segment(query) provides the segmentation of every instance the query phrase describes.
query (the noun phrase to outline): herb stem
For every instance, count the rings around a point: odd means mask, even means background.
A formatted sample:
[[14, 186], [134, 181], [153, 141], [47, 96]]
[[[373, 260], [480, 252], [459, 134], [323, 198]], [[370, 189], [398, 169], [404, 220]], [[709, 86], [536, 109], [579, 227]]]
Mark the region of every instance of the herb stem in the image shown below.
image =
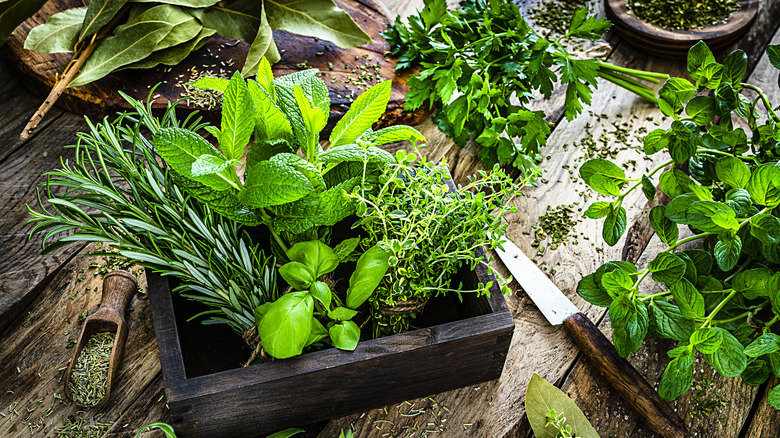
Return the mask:
[[780, 123], [780, 116], [777, 115], [773, 109], [765, 92], [761, 89], [753, 85], [746, 83], [741, 83], [742, 87], [748, 89], [755, 91], [759, 96], [768, 112], [774, 121]]
[[603, 61], [597, 61], [597, 64], [600, 70], [603, 69], [611, 70], [635, 77], [640, 78], [649, 82], [660, 83], [660, 79], [670, 79], [669, 75], [665, 73], [653, 72], [638, 70], [619, 66]]
[[669, 252], [674, 249], [686, 243], [706, 237], [715, 234], [711, 232], [703, 232], [703, 233], [687, 237], [676, 242], [675, 244], [671, 245], [665, 250], [662, 252]]
[[726, 152], [713, 149], [703, 148], [697, 148], [697, 153], [706, 153], [723, 156], [734, 157], [741, 159], [741, 160], [750, 162], [754, 161], [754, 156], [737, 156], [731, 153]]
[[652, 294], [644, 295], [640, 295], [639, 297], [640, 301], [645, 301], [660, 297], [669, 296], [667, 295], [671, 294], [671, 290], [661, 292]]
[[721, 301], [718, 305], [710, 314], [704, 321], [703, 327], [707, 327], [711, 326], [714, 318], [721, 309], [737, 294], [737, 291], [732, 289], [727, 297]]

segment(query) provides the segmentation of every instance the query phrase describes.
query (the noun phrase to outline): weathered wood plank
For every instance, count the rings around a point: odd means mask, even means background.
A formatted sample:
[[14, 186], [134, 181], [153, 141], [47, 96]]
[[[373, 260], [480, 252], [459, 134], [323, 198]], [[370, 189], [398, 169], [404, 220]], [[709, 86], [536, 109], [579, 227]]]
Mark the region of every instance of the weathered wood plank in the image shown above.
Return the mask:
[[[74, 350], [67, 347], [70, 339], [77, 339], [80, 328], [79, 316], [83, 311], [93, 312], [98, 308], [102, 290], [102, 279], [89, 264], [95, 262], [103, 264], [102, 260], [84, 257], [90, 247], [77, 254], [73, 261], [61, 270], [42, 292], [39, 298], [17, 322], [0, 333], [3, 347], [0, 351], [0, 406], [6, 416], [0, 419], [0, 436], [25, 436], [32, 429], [31, 437], [51, 436], [66, 418], [115, 423], [114, 428], [126, 432], [132, 430], [134, 434], [152, 416], [159, 416], [165, 401], [158, 398], [161, 390], [160, 368], [149, 303], [144, 295], [137, 294], [130, 304], [131, 311], [127, 315], [129, 334], [119, 373], [114, 380], [111, 399], [102, 408], [83, 410], [71, 402], [55, 400], [55, 394], [62, 398], [67, 377], [64, 371], [72, 357]], [[157, 395], [145, 401], [148, 410], [135, 412], [128, 421], [121, 416], [138, 397]], [[10, 415], [15, 408], [21, 415]], [[145, 287], [145, 278], [141, 277], [141, 287]]]

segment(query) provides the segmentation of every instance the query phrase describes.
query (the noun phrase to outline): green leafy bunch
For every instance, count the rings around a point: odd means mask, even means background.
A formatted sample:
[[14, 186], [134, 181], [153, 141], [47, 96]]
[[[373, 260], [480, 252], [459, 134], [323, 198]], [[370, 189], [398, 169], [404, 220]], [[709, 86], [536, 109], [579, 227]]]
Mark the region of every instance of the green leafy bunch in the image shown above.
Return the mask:
[[[280, 54], [274, 42], [272, 30], [281, 30], [331, 41], [343, 49], [372, 43], [371, 39], [355, 23], [347, 13], [337, 7], [332, 0], [263, 0], [259, 1], [239, 0], [231, 1], [209, 0], [154, 0], [128, 2], [124, 0], [91, 0], [86, 7], [71, 8], [53, 15], [43, 24], [32, 29], [25, 40], [25, 48], [42, 53], [74, 52], [78, 55], [91, 44], [96, 47], [70, 86], [84, 85], [117, 70], [129, 68], [151, 68], [158, 65], [176, 65], [202, 46], [215, 34], [228, 38], [242, 39], [251, 44], [242, 72], [246, 77], [255, 74], [261, 59], [266, 56], [272, 63], [280, 60]], [[46, 2], [39, 0], [21, 0], [0, 5], [0, 35], [3, 41], [17, 25], [37, 11]]]
[[[649, 213], [650, 222], [659, 239], [668, 246], [641, 270], [631, 262], [608, 262], [580, 281], [577, 292], [590, 303], [609, 308], [615, 347], [623, 357], [638, 350], [646, 335], [678, 340], [660, 382], [659, 393], [664, 399], [675, 399], [690, 388], [693, 377], [696, 351], [725, 378], [739, 376], [750, 385], [764, 384], [772, 373], [780, 377], [780, 336], [774, 333], [780, 314], [780, 158], [780, 119], [762, 89], [741, 81], [747, 69], [747, 56], [739, 49], [718, 63], [704, 42], [699, 42], [688, 53], [687, 68], [690, 79], [670, 78], [660, 90], [659, 108], [674, 120], [669, 128], [650, 131], [643, 142], [647, 156], [664, 151], [672, 158], [640, 178], [628, 179], [618, 165], [604, 160], [588, 160], [579, 171], [584, 181], [600, 194], [617, 197], [613, 202], [595, 201], [584, 214], [592, 218], [606, 217], [602, 236], [608, 244], [615, 245], [626, 228], [626, 212], [621, 205], [627, 194], [641, 186], [648, 200], [652, 200], [658, 188], [671, 199], [668, 204], [655, 206]], [[640, 286], [648, 275], [666, 290], [641, 294]], [[766, 48], [771, 64], [780, 70], [780, 45]], [[769, 402], [780, 410], [780, 386], [769, 392]], [[650, 178], [660, 172], [657, 182]]]
[[258, 243], [253, 243], [240, 224], [212, 212], [210, 208], [188, 195], [180, 177], [161, 161], [144, 132], [179, 127], [194, 131], [203, 126], [196, 120], [177, 121], [172, 105], [160, 120], [151, 116], [151, 103], [145, 105], [125, 96], [136, 111], [96, 124], [88, 121], [88, 131], [78, 134], [73, 162], [63, 161], [62, 168], [47, 172], [45, 181], [38, 191], [38, 210], [28, 206], [32, 226], [30, 237], [43, 232], [42, 246], [45, 254], [74, 242], [106, 242], [118, 249], [120, 254], [154, 271], [180, 280], [174, 291], [208, 306], [206, 324], [226, 324], [241, 335], [254, 326], [254, 309], [262, 303], [277, 299], [276, 271], [273, 258], [266, 255]]
[[[420, 141], [425, 138], [410, 126], [397, 126], [374, 131], [370, 128], [384, 112], [390, 97], [390, 81], [379, 83], [359, 96], [331, 131], [328, 150], [320, 148], [319, 136], [328, 119], [330, 103], [325, 83], [316, 76], [317, 70], [300, 71], [274, 80], [268, 60], [262, 60], [256, 80], [244, 80], [237, 72], [231, 80], [211, 78], [201, 79], [195, 85], [224, 92], [221, 127], [209, 126], [204, 129], [217, 140], [216, 148], [204, 136], [190, 129], [175, 127], [161, 129], [154, 135], [153, 144], [160, 155], [183, 179], [189, 193], [214, 211], [245, 225], [263, 224], [269, 227], [276, 243], [286, 252], [288, 244], [320, 237], [321, 227], [329, 227], [355, 212], [354, 203], [347, 195], [358, 187], [376, 180], [385, 164], [393, 161], [392, 155], [374, 146], [402, 140]], [[246, 164], [243, 182], [236, 167]], [[251, 140], [253, 146], [244, 154]], [[303, 157], [295, 153], [300, 149]]]
[[[400, 302], [416, 301], [423, 302], [438, 294], [472, 292], [482, 295], [488, 294], [493, 282], [478, 285], [473, 292], [451, 284], [453, 276], [462, 265], [474, 270], [481, 262], [490, 268], [491, 258], [486, 259], [481, 250], [485, 244], [494, 249], [506, 229], [505, 214], [517, 211], [509, 202], [518, 192], [518, 188], [502, 169], [496, 166], [491, 172], [480, 171], [477, 176], [469, 177], [467, 185], [451, 190], [447, 183], [451, 179], [444, 160], [438, 166], [415, 153], [402, 150], [396, 153], [397, 164], [387, 164], [381, 187], [373, 192], [364, 191], [352, 195], [358, 201], [357, 213], [360, 218], [355, 227], [360, 226], [368, 234], [362, 244], [370, 246], [377, 245], [390, 253], [388, 261], [390, 268], [371, 300], [376, 335], [398, 332], [407, 329], [412, 314], [385, 314], [382, 308], [393, 308]], [[502, 291], [507, 294], [506, 283], [502, 281]]]
[[580, 59], [568, 52], [561, 41], [568, 38], [596, 39], [612, 25], [606, 20], [590, 16], [586, 7], [575, 13], [566, 34], [554, 41], [545, 40], [526, 23], [516, 3], [500, 0], [463, 0], [457, 10], [448, 11], [446, 0], [426, 0], [424, 9], [403, 23], [399, 17], [384, 35], [393, 47], [392, 54], [398, 58], [397, 69], [419, 66], [419, 73], [409, 80], [410, 91], [406, 97], [405, 110], [415, 110], [428, 101], [431, 107], [436, 106], [434, 118], [441, 130], [462, 146], [473, 137], [481, 147], [480, 156], [486, 167], [491, 168], [496, 163], [524, 170], [533, 169], [540, 160], [539, 149], [546, 144], [550, 129], [543, 111], [531, 111], [527, 106], [537, 93], [549, 98], [557, 81], [567, 85], [564, 112], [568, 120], [574, 119], [582, 110], [583, 103], [588, 104], [599, 77], [615, 83], [651, 101], [656, 101], [653, 91], [635, 78], [655, 83], [669, 76], [620, 67], [594, 59]]
[[339, 349], [353, 351], [361, 337], [360, 327], [352, 320], [358, 313], [358, 308], [371, 296], [387, 270], [389, 253], [378, 246], [371, 247], [358, 258], [356, 267], [350, 279], [344, 303], [331, 289], [328, 283], [320, 280], [333, 271], [358, 246], [359, 238], [344, 240], [334, 250], [318, 240], [295, 243], [286, 254], [290, 260], [279, 269], [280, 274], [290, 286], [291, 290], [272, 303], [266, 303], [256, 308], [255, 313], [257, 328], [262, 347], [271, 356], [280, 359], [302, 354], [304, 348], [321, 341], [327, 342]]

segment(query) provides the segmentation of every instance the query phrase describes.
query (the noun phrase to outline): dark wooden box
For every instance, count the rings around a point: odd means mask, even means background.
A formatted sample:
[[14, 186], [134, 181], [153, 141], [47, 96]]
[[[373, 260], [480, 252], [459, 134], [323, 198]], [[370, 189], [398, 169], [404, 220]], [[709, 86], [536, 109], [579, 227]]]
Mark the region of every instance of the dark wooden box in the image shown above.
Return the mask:
[[[167, 279], [148, 272], [148, 285], [168, 405], [176, 431], [185, 437], [262, 437], [279, 430], [358, 412], [498, 378], [501, 373], [513, 334], [514, 322], [503, 297], [494, 283], [490, 298], [464, 294], [462, 304], [456, 294], [431, 300], [422, 315], [412, 323], [420, 328], [404, 333], [359, 343], [354, 352], [341, 351], [334, 348], [305, 354], [294, 358], [269, 362], [241, 368], [240, 361], [249, 357], [249, 350], [238, 336], [226, 327], [202, 325], [199, 321], [185, 322], [196, 310], [191, 302], [171, 294]], [[459, 279], [467, 288], [493, 280], [481, 264], [476, 272], [462, 272]]]

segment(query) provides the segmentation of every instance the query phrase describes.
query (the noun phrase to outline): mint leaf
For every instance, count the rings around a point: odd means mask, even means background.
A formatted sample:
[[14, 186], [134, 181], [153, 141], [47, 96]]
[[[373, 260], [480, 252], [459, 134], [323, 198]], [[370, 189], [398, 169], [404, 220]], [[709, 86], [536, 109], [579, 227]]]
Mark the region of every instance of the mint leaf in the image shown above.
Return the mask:
[[699, 41], [693, 46], [689, 50], [687, 57], [687, 70], [692, 79], [696, 81], [702, 75], [702, 71], [706, 66], [716, 62], [715, 58], [708, 46], [703, 41]]
[[249, 93], [255, 108], [255, 125], [254, 129], [255, 137], [255, 142], [281, 140], [288, 144], [292, 144], [293, 140], [293, 132], [289, 121], [283, 111], [275, 104], [271, 95], [257, 82], [253, 80], [249, 80], [247, 84]]
[[737, 230], [739, 226], [734, 210], [722, 203], [714, 201], [699, 201], [693, 203], [686, 211], [686, 222], [696, 229], [706, 232], [718, 233], [727, 230]]
[[669, 198], [673, 199], [683, 194], [691, 192], [691, 187], [695, 185], [689, 176], [684, 172], [678, 169], [670, 169], [661, 174], [659, 182], [659, 187]]
[[602, 231], [602, 235], [606, 243], [611, 246], [614, 246], [618, 241], [625, 231], [627, 224], [626, 210], [621, 206], [611, 206], [609, 212], [606, 217]]
[[746, 73], [748, 63], [746, 54], [742, 49], [729, 53], [723, 61], [724, 68], [723, 77], [723, 81], [730, 83], [734, 90], [738, 91], [742, 88], [741, 83]]
[[319, 132], [326, 127], [329, 107], [315, 107], [303, 91], [299, 85], [294, 85], [293, 92], [305, 131], [302, 136], [305, 141], [300, 144], [307, 158], [312, 157], [317, 153], [319, 136]]
[[196, 88], [207, 90], [213, 90], [218, 91], [224, 93], [226, 90], [230, 80], [214, 77], [205, 77], [201, 78], [190, 84], [191, 85]]
[[718, 327], [703, 327], [695, 331], [690, 338], [690, 344], [703, 354], [711, 354], [718, 350], [723, 342], [725, 330]]
[[597, 281], [596, 274], [595, 273], [584, 276], [578, 283], [577, 288], [577, 293], [585, 300], [594, 305], [602, 307], [609, 307], [613, 300], [612, 296], [601, 285], [601, 281]]
[[719, 239], [714, 248], [714, 255], [717, 263], [721, 270], [725, 271], [729, 271], [734, 268], [739, 260], [742, 248], [742, 243], [740, 237], [736, 235], [726, 234], [719, 235]]
[[[367, 130], [357, 139], [372, 143], [377, 146], [395, 142], [408, 141], [413, 143], [426, 141], [426, 138], [413, 127], [404, 125], [395, 125], [375, 131]], [[487, 129], [487, 131], [492, 132], [491, 130]]]
[[716, 163], [715, 168], [717, 176], [721, 181], [730, 186], [736, 188], [744, 188], [747, 184], [751, 174], [748, 166], [741, 159], [734, 157], [722, 157]]
[[219, 145], [221, 150], [227, 159], [237, 159], [241, 158], [253, 132], [255, 109], [249, 94], [246, 83], [239, 73], [235, 72], [225, 91], [222, 106]]
[[693, 122], [697, 125], [702, 126], [706, 125], [712, 121], [716, 114], [716, 101], [713, 97], [707, 96], [696, 96], [690, 100], [686, 106], [685, 111], [687, 115], [693, 118]]
[[653, 300], [648, 306], [650, 320], [650, 324], [655, 334], [661, 337], [681, 341], [689, 340], [694, 328], [693, 321], [687, 319], [683, 316], [679, 307], [667, 301], [662, 300], [658, 301]]
[[245, 190], [239, 192], [239, 200], [244, 204], [253, 208], [260, 208], [289, 203], [298, 200], [311, 193], [314, 189], [310, 181], [304, 174], [290, 166], [273, 159], [260, 162], [248, 169], [245, 185]]
[[583, 164], [580, 168], [579, 173], [584, 182], [593, 188], [592, 180], [597, 174], [605, 179], [615, 181], [616, 183], [624, 181], [626, 179], [625, 172], [618, 166], [609, 160], [603, 159], [592, 159]]
[[747, 358], [743, 352], [744, 348], [740, 342], [730, 333], [723, 329], [719, 328], [713, 328], [716, 330], [721, 330], [723, 334], [723, 340], [718, 349], [714, 352], [710, 354], [704, 354], [705, 360], [719, 373], [725, 377], [735, 377], [741, 374], [747, 368]]
[[765, 163], [754, 169], [745, 187], [749, 193], [754, 203], [770, 207], [774, 207], [780, 204], [780, 191], [774, 181], [778, 176], [778, 171], [775, 163]]
[[395, 158], [389, 153], [381, 149], [374, 147], [364, 147], [353, 144], [331, 147], [327, 150], [318, 154], [319, 159], [325, 163], [329, 164], [331, 168], [337, 164], [347, 161], [360, 162], [360, 163], [367, 162], [378, 164], [383, 166], [388, 164], [395, 163]]
[[650, 179], [650, 178], [643, 174], [641, 182], [643, 193], [648, 201], [653, 201], [656, 193], [656, 188]]
[[780, 351], [780, 336], [773, 333], [764, 333], [753, 341], [745, 348], [744, 353], [749, 357], [757, 358], [766, 354], [774, 353]]
[[679, 234], [679, 230], [677, 224], [668, 219], [665, 215], [666, 206], [658, 205], [651, 210], [649, 216], [650, 222], [652, 227], [663, 243], [672, 244], [677, 241]]
[[[153, 144], [160, 156], [178, 173], [183, 176], [201, 183], [216, 191], [225, 191], [238, 184], [231, 182], [232, 177], [226, 174], [206, 174], [202, 176], [192, 174], [193, 166], [198, 159], [207, 160], [201, 156], [208, 155], [213, 156], [215, 160], [224, 159], [216, 149], [204, 139], [192, 131], [179, 128], [163, 128], [153, 137]], [[232, 174], [235, 176], [235, 169]]]
[[612, 207], [611, 203], [602, 201], [597, 201], [590, 205], [583, 214], [583, 216], [593, 219], [598, 219], [608, 215]]
[[[669, 141], [669, 135], [665, 129], [655, 129], [646, 135], [643, 141], [643, 150], [648, 155], [654, 154], [668, 147]], [[680, 109], [682, 109], [682, 105], [680, 105]]]
[[670, 286], [680, 281], [685, 273], [685, 262], [674, 254], [663, 252], [657, 255], [655, 259], [648, 264], [648, 268], [651, 273], [654, 280]]
[[385, 111], [390, 98], [391, 90], [391, 81], [384, 81], [373, 86], [362, 94], [351, 104], [349, 109], [339, 121], [333, 129], [329, 139], [332, 147], [352, 143], [378, 120]]
[[694, 193], [690, 192], [678, 196], [672, 199], [666, 207], [665, 214], [667, 218], [676, 223], [681, 224], [687, 224], [687, 217], [686, 213], [689, 207], [694, 203], [699, 201], [699, 197]]
[[753, 237], [755, 237], [765, 244], [772, 245], [780, 243], [780, 219], [769, 214], [761, 214], [753, 216], [750, 220], [750, 232]]
[[699, 318], [704, 316], [705, 306], [705, 300], [701, 293], [687, 280], [683, 278], [671, 285], [670, 289], [682, 315], [686, 318], [691, 319]]
[[613, 342], [616, 350], [621, 357], [626, 357], [639, 349], [648, 331], [649, 319], [647, 309], [639, 300], [632, 299], [627, 295], [623, 295], [616, 298], [612, 303], [609, 310], [613, 331]]
[[692, 350], [684, 350], [686, 351], [670, 361], [665, 370], [660, 380], [658, 391], [660, 397], [665, 400], [673, 400], [680, 396], [688, 390], [692, 384], [694, 371], [694, 355]]
[[601, 279], [602, 287], [614, 298], [619, 296], [628, 294], [633, 291], [634, 282], [633, 281], [629, 274], [622, 270], [615, 270], [611, 272], [604, 273]]
[[747, 299], [755, 299], [759, 297], [768, 297], [770, 293], [770, 288], [772, 275], [772, 271], [765, 268], [753, 268], [737, 273], [731, 281], [733, 289], [741, 293]]
[[230, 166], [238, 163], [238, 160], [227, 160], [223, 157], [219, 156], [205, 154], [198, 157], [191, 167], [191, 177], [195, 179], [209, 175], [213, 175], [221, 173]]
[[767, 401], [776, 409], [780, 410], [780, 385], [777, 385], [770, 390], [767, 397]]

